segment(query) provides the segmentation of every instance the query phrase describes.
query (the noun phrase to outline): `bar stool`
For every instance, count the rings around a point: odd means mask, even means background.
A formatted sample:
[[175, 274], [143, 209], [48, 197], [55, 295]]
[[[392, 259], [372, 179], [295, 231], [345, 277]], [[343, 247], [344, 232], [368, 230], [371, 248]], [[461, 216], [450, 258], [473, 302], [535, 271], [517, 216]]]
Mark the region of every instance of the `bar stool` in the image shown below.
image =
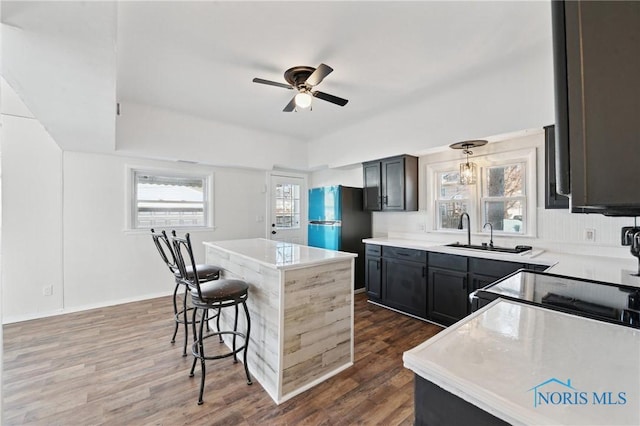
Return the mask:
[[[173, 248], [165, 231], [157, 232], [151, 228], [151, 234], [155, 245], [162, 259], [172, 274], [175, 280], [175, 287], [173, 293], [173, 304], [175, 327], [171, 342], [174, 343], [178, 330], [180, 324], [184, 324], [185, 335], [183, 349], [183, 356], [187, 356], [187, 346], [190, 320], [188, 318], [188, 312], [194, 308], [187, 308], [187, 297], [190, 289], [180, 279], [180, 274]], [[213, 265], [199, 264], [194, 266], [200, 282], [206, 282], [219, 279], [221, 268]], [[184, 285], [185, 286], [182, 306], [182, 310], [178, 310], [177, 303], [177, 296], [179, 288]], [[193, 275], [193, 268], [190, 264], [187, 270], [187, 275]]]
[[[247, 362], [247, 355], [250, 332], [250, 317], [246, 302], [248, 295], [248, 284], [244, 281], [236, 279], [222, 279], [201, 283], [197, 274], [188, 275], [187, 267], [195, 265], [189, 233], [183, 238], [177, 237], [174, 230], [172, 241], [181, 277], [187, 277], [181, 279], [191, 290], [191, 299], [194, 307], [191, 322], [195, 339], [192, 348], [194, 359], [189, 375], [193, 378], [197, 360], [200, 360], [201, 376], [198, 405], [202, 405], [206, 371], [206, 360], [211, 360], [232, 357], [234, 364], [238, 362], [237, 354], [243, 350], [243, 363], [248, 385], [252, 384]], [[232, 342], [231, 350], [222, 354], [212, 355], [205, 355], [205, 340], [214, 336], [218, 336], [221, 344], [223, 335], [230, 335]], [[234, 307], [235, 313], [233, 330], [220, 330], [219, 322], [222, 309]], [[211, 309], [217, 310], [218, 332], [205, 332], [206, 312]], [[246, 324], [246, 329], [244, 333], [238, 331], [238, 305], [242, 305], [245, 314]], [[238, 346], [236, 342], [237, 336], [244, 340], [243, 346]], [[197, 318], [198, 311], [202, 311], [200, 321]], [[200, 324], [196, 331], [196, 323]]]

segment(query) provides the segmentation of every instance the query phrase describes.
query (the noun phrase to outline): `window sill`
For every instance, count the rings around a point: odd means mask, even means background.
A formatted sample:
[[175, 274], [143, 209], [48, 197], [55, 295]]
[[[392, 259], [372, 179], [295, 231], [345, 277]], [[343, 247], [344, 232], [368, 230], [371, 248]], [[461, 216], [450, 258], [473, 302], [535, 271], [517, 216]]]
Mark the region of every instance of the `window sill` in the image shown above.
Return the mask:
[[[466, 227], [465, 230], [428, 230], [424, 232], [428, 234], [440, 235], [444, 235], [466, 237]], [[499, 233], [494, 231], [493, 236], [495, 238], [525, 238], [529, 239], [533, 238], [537, 238], [536, 235], [528, 234]], [[490, 232], [482, 233], [478, 233], [472, 232], [471, 235], [475, 237], [485, 237], [490, 238]]]
[[[159, 231], [165, 230], [168, 233], [175, 229], [177, 232], [182, 233], [188, 232], [192, 234], [194, 233], [207, 232], [211, 232], [215, 231], [216, 227], [212, 226], [213, 227], [177, 227], [173, 228], [169, 227], [163, 227], [153, 228]], [[123, 232], [126, 235], [150, 235], [150, 229], [146, 229], [124, 229]]]

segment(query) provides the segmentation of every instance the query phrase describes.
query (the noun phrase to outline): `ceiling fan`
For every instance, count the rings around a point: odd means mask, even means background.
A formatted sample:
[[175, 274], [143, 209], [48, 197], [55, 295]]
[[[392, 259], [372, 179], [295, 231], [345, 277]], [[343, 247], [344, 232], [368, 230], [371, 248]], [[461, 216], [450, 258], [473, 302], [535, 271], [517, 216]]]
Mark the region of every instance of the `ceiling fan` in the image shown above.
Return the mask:
[[348, 100], [322, 92], [311, 90], [316, 86], [323, 81], [323, 79], [334, 70], [325, 64], [321, 64], [316, 68], [305, 66], [295, 66], [285, 71], [284, 78], [290, 84], [281, 83], [254, 77], [252, 81], [255, 83], [270, 85], [287, 89], [296, 89], [298, 92], [284, 108], [283, 112], [291, 112], [297, 109], [307, 109], [311, 107], [312, 98], [315, 97], [332, 103], [341, 106], [347, 105]]

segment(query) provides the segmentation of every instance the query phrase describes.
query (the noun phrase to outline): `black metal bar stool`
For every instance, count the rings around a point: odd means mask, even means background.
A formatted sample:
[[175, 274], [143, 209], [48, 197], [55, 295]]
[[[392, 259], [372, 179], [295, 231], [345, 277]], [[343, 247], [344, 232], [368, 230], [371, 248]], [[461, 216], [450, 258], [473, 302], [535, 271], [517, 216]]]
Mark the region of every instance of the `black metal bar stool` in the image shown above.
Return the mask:
[[[168, 267], [176, 282], [173, 294], [173, 304], [175, 327], [171, 342], [174, 343], [178, 330], [180, 324], [184, 324], [185, 335], [183, 349], [183, 356], [187, 356], [187, 347], [190, 321], [187, 314], [194, 308], [187, 308], [187, 301], [190, 288], [183, 283], [180, 279], [181, 275], [176, 261], [176, 257], [173, 248], [165, 231], [157, 232], [151, 228], [151, 232], [154, 243], [162, 259]], [[213, 265], [203, 264], [197, 264], [195, 267], [199, 282], [206, 282], [219, 279], [221, 268]], [[182, 309], [179, 310], [177, 304], [177, 297], [178, 291], [181, 286], [185, 286], [184, 291]], [[185, 272], [189, 275], [193, 276], [193, 266], [189, 265]]]
[[[248, 385], [252, 384], [247, 362], [247, 355], [250, 332], [250, 317], [246, 302], [248, 295], [248, 284], [244, 281], [236, 279], [222, 279], [201, 283], [197, 274], [188, 275], [187, 270], [188, 266], [195, 266], [190, 238], [188, 233], [182, 238], [177, 237], [174, 230], [172, 240], [178, 266], [183, 282], [191, 288], [191, 297], [194, 308], [191, 322], [195, 339], [192, 348], [194, 358], [189, 376], [193, 378], [197, 360], [200, 360], [201, 370], [201, 378], [198, 405], [202, 405], [206, 371], [206, 360], [210, 360], [233, 357], [233, 362], [238, 363], [237, 354], [243, 350], [243, 363]], [[232, 342], [231, 350], [222, 354], [210, 355], [205, 355], [205, 340], [214, 336], [218, 336], [222, 344], [222, 335], [230, 335]], [[234, 325], [233, 330], [220, 330], [220, 321], [221, 309], [235, 307]], [[206, 313], [209, 309], [217, 310], [217, 327], [218, 331], [205, 333]], [[243, 307], [246, 320], [246, 329], [244, 333], [238, 331], [238, 320], [239, 304]], [[239, 347], [236, 340], [239, 336], [245, 342]], [[198, 311], [201, 311], [201, 319], [197, 319]], [[200, 324], [196, 331], [196, 323]]]

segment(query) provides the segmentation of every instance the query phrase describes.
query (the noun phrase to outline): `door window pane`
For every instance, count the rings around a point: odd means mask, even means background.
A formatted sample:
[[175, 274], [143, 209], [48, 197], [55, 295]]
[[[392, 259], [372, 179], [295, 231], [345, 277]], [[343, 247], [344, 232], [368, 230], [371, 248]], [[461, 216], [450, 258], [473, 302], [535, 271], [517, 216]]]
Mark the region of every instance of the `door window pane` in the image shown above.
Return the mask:
[[292, 229], [300, 227], [300, 185], [292, 184], [277, 184], [275, 192], [276, 228], [281, 229]]

